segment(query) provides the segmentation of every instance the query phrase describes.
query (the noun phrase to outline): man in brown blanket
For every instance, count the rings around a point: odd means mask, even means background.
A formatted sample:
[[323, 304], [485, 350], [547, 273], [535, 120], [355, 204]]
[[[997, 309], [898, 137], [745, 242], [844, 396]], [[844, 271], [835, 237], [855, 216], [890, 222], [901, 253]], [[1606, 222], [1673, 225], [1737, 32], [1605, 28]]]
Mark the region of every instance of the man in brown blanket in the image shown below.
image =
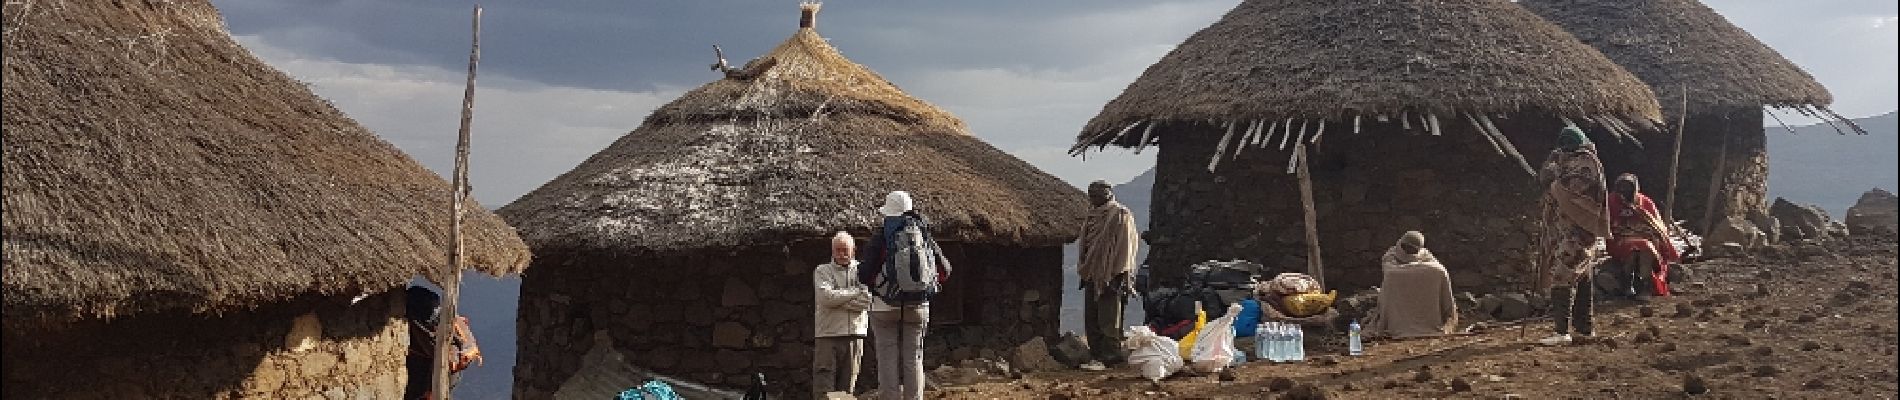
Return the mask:
[[1437, 336], [1452, 333], [1458, 324], [1457, 311], [1448, 272], [1429, 250], [1424, 248], [1424, 235], [1416, 230], [1404, 234], [1396, 245], [1389, 249], [1382, 257], [1383, 278], [1379, 292], [1378, 306], [1368, 317], [1364, 330], [1367, 335], [1400, 338]]
[[1594, 147], [1582, 131], [1574, 126], [1560, 130], [1558, 149], [1553, 150], [1539, 175], [1540, 181], [1547, 184], [1542, 213], [1536, 276], [1538, 286], [1549, 291], [1549, 315], [1553, 318], [1555, 335], [1539, 341], [1547, 346], [1571, 342], [1570, 330], [1574, 322], [1577, 334], [1586, 337], [1592, 336], [1592, 268], [1597, 257], [1593, 249], [1596, 241], [1610, 233], [1607, 209], [1607, 191], [1602, 166]]
[[1131, 274], [1134, 270], [1140, 238], [1131, 211], [1115, 200], [1107, 182], [1098, 180], [1090, 184], [1088, 192], [1092, 208], [1080, 232], [1078, 273], [1081, 287], [1084, 292], [1084, 330], [1090, 345], [1092, 358], [1104, 365], [1115, 365], [1126, 361], [1121, 348], [1123, 307], [1126, 296], [1132, 292]]

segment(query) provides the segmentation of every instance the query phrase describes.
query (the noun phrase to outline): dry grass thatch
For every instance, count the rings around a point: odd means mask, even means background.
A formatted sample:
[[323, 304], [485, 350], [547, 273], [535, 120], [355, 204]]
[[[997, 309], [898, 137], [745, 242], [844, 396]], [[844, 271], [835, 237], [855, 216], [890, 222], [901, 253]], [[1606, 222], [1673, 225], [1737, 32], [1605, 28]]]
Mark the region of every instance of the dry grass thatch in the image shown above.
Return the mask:
[[[403, 284], [422, 269], [440, 270], [447, 264], [449, 184], [347, 117], [294, 80], [254, 58], [229, 37], [217, 12], [206, 0], [176, 0], [168, 2], [8, 2], [5, 6], [4, 73], [4, 311], [8, 318], [78, 319], [167, 311], [214, 313], [244, 311], [261, 304], [309, 295], [344, 296], [384, 291]], [[476, 206], [470, 216], [468, 240], [472, 265], [492, 274], [519, 272], [528, 262], [527, 246], [500, 219]]]
[[1263, 122], [1291, 121], [1308, 135], [1328, 121], [1337, 130], [1366, 123], [1423, 124], [1436, 134], [1439, 125], [1478, 119], [1466, 117], [1536, 112], [1595, 122], [1614, 132], [1644, 128], [1660, 118], [1656, 99], [1642, 82], [1563, 30], [1504, 0], [1413, 0], [1341, 1], [1245, 0], [1216, 22], [1193, 35], [1152, 66], [1086, 125], [1077, 138], [1077, 153], [1090, 145], [1136, 147], [1162, 140], [1137, 126], [1171, 122], [1231, 124], [1261, 132]]
[[1694, 0], [1521, 0], [1520, 5], [1562, 27], [1597, 49], [1651, 86], [1663, 106], [1673, 112], [1680, 107], [1686, 87], [1690, 110], [1773, 107], [1827, 106], [1832, 100], [1831, 94], [1808, 73], [1706, 6]]
[[915, 196], [918, 209], [933, 218], [939, 239], [1050, 246], [1072, 240], [1086, 205], [1081, 191], [969, 135], [959, 119], [907, 94], [868, 69], [844, 58], [809, 26], [732, 76], [702, 86], [652, 113], [641, 126], [565, 174], [499, 210], [535, 248], [610, 248], [633, 253], [780, 244], [801, 238], [818, 238], [840, 228], [863, 234], [879, 221], [875, 209], [889, 190], [907, 190]]

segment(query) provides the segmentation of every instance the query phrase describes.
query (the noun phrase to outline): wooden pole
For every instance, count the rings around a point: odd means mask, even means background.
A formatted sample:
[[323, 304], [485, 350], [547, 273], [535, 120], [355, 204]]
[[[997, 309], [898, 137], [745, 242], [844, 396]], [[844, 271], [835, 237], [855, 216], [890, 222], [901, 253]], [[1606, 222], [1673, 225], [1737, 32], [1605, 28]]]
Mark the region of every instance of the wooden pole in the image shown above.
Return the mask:
[[464, 239], [462, 233], [464, 209], [468, 193], [468, 156], [477, 67], [480, 58], [479, 43], [482, 8], [477, 4], [473, 11], [471, 23], [472, 39], [458, 132], [454, 168], [451, 180], [452, 194], [450, 234], [452, 242], [448, 270], [444, 276], [445, 281], [440, 283], [444, 291], [443, 303], [434, 332], [436, 349], [431, 393], [434, 399], [449, 399], [451, 395], [452, 381], [450, 366], [460, 360], [452, 341], [455, 336], [455, 326], [459, 318], [457, 307], [462, 273], [464, 269]]
[[1704, 214], [1703, 235], [1711, 235], [1716, 224], [1716, 207], [1725, 188], [1725, 164], [1729, 139], [1726, 131], [1729, 124], [1725, 123], [1722, 132], [1717, 132], [1716, 136], [1720, 142], [1718, 156], [1713, 167]]
[[1309, 167], [1308, 153], [1305, 144], [1296, 145], [1293, 157], [1299, 158], [1296, 170], [1303, 209], [1306, 240], [1308, 249], [1308, 275], [1312, 276], [1322, 287], [1326, 287], [1319, 240], [1317, 235], [1316, 214]]
[[1673, 214], [1678, 178], [1679, 159], [1685, 132], [1686, 121], [1688, 113], [1688, 95], [1686, 85], [1682, 89], [1682, 106], [1679, 110], [1680, 115], [1676, 128], [1667, 184], [1667, 190], [1663, 210], [1665, 221], [1673, 225], [1675, 221]]

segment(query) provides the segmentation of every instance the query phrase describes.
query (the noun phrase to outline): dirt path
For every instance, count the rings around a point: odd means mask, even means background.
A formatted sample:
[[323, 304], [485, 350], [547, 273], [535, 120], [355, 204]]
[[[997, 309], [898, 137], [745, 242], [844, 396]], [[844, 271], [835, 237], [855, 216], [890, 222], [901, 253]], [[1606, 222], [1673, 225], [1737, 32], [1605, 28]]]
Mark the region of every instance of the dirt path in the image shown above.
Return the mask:
[[[1530, 342], [1548, 333], [1548, 322], [1492, 329], [1474, 335], [1368, 344], [1366, 357], [1325, 356], [1344, 353], [1332, 347], [1308, 350], [1322, 355], [1302, 364], [1249, 363], [1235, 369], [1235, 380], [1223, 383], [1215, 377], [1174, 377], [1154, 385], [1127, 369], [1104, 372], [1063, 371], [1028, 375], [1019, 380], [984, 382], [932, 391], [928, 397], [942, 399], [1308, 398], [1306, 385], [1332, 399], [1460, 398], [1797, 399], [1893, 399], [1900, 396], [1900, 375], [1896, 375], [1896, 342], [1900, 340], [1900, 312], [1896, 312], [1896, 243], [1891, 239], [1861, 239], [1789, 246], [1731, 259], [1709, 260], [1696, 266], [1698, 285], [1680, 285], [1681, 294], [1640, 305], [1625, 301], [1600, 302], [1597, 309], [1598, 339], [1560, 347], [1535, 346]], [[1684, 394], [1685, 381], [1700, 380], [1708, 391], [1698, 397]]]

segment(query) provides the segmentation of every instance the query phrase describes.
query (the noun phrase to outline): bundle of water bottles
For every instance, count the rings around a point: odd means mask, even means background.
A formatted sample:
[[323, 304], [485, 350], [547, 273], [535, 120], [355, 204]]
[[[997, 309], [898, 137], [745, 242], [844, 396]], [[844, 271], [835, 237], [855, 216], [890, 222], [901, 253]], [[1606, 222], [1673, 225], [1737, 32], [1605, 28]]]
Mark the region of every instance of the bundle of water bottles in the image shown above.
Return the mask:
[[[1304, 361], [1306, 357], [1304, 330], [1298, 325], [1287, 323], [1269, 321], [1258, 324], [1254, 335], [1256, 359], [1279, 363]], [[1360, 327], [1357, 321], [1353, 321], [1349, 328], [1349, 355], [1358, 356], [1364, 354], [1362, 339], [1359, 334]]]

